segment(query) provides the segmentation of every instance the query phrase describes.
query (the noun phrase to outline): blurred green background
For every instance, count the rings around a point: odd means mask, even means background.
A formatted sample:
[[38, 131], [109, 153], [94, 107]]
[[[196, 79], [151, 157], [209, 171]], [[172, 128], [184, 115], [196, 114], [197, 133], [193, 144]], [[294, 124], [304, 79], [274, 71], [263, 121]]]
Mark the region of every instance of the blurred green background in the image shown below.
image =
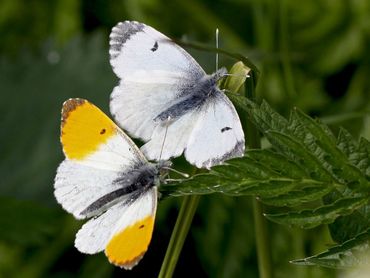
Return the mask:
[[[370, 139], [370, 50], [370, 2], [366, 0], [347, 1], [317, 0], [306, 1], [286, 0], [231, 0], [183, 1], [148, 0], [94, 1], [60, 0], [51, 1], [1, 0], [0, 5], [0, 108], [0, 277], [154, 277], [158, 274], [176, 218], [180, 200], [173, 198], [160, 202], [153, 239], [148, 252], [138, 266], [130, 272], [111, 266], [103, 254], [90, 256], [81, 254], [73, 247], [74, 235], [83, 222], [75, 220], [56, 203], [53, 194], [53, 181], [56, 169], [63, 157], [59, 141], [60, 109], [64, 100], [71, 97], [87, 98], [108, 113], [109, 95], [118, 81], [109, 66], [108, 38], [111, 27], [122, 20], [137, 20], [152, 26], [171, 37], [191, 42], [199, 42], [214, 46], [215, 28], [220, 28], [220, 46], [232, 52], [238, 52], [250, 58], [262, 70], [257, 90], [259, 98], [264, 98], [278, 111], [287, 116], [292, 107], [296, 106], [313, 116], [319, 117], [336, 131], [339, 126], [345, 126], [355, 137], [364, 136]], [[233, 198], [220, 195], [210, 195], [202, 199], [175, 272], [176, 278], [192, 275], [214, 277], [258, 277], [251, 198]], [[306, 257], [325, 250], [333, 243], [326, 227], [305, 231], [269, 223], [275, 277], [337, 277], [341, 272], [317, 267], [300, 267], [289, 264], [289, 260]], [[187, 49], [210, 74], [215, 69], [215, 54]], [[229, 67], [236, 61], [221, 57], [220, 64]]]

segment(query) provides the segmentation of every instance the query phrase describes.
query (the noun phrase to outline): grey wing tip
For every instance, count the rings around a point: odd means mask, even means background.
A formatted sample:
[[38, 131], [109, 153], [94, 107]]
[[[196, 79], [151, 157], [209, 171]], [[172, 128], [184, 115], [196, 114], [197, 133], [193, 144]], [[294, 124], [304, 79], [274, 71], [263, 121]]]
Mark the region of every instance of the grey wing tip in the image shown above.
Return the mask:
[[210, 159], [202, 163], [201, 168], [205, 168], [209, 169], [213, 166], [221, 164], [225, 161], [230, 159], [238, 157], [242, 157], [244, 155], [245, 147], [245, 141], [243, 140], [241, 141], [237, 141], [237, 142], [232, 150], [231, 150], [220, 157]]
[[110, 43], [110, 48], [109, 52], [111, 60], [116, 58], [120, 54], [121, 50], [124, 45], [131, 37], [137, 33], [142, 31], [144, 29], [145, 25], [136, 21], [123, 21], [125, 22], [120, 22], [113, 27], [109, 37], [110, 38], [109, 45]]

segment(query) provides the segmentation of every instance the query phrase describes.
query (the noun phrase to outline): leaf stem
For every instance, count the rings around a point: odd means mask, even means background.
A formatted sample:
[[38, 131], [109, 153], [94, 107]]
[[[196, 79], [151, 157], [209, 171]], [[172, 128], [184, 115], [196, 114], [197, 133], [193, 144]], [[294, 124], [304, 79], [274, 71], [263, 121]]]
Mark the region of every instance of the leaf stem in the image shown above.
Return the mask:
[[183, 200], [177, 220], [173, 231], [171, 237], [169, 245], [167, 249], [165, 257], [158, 277], [161, 278], [168, 278], [172, 277], [182, 248], [190, 227], [192, 220], [197, 208], [200, 199], [200, 195], [192, 195], [190, 196], [184, 196]]
[[[272, 276], [270, 245], [267, 229], [267, 222], [263, 214], [263, 208], [261, 203], [257, 199], [253, 199], [253, 209], [255, 228], [256, 243], [258, 260], [258, 264], [259, 274], [261, 278], [271, 278]], [[260, 140], [260, 136], [258, 131], [256, 127], [248, 120], [247, 121], [248, 126], [246, 129], [246, 140], [249, 147], [255, 149], [261, 147]], [[257, 80], [254, 75], [253, 77], [254, 72], [252, 70], [251, 74], [251, 78], [245, 83], [246, 89], [246, 97], [253, 101], [255, 98], [255, 88]]]

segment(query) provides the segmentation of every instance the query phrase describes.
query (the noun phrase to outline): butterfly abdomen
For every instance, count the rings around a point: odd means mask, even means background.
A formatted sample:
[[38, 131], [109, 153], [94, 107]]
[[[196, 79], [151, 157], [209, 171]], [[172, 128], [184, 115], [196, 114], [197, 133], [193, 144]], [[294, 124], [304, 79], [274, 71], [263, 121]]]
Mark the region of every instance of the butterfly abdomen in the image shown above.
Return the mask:
[[194, 93], [193, 91], [193, 93], [189, 95], [189, 96], [182, 100], [181, 100], [167, 109], [154, 118], [154, 121], [165, 121], [169, 119], [171, 120], [175, 120], [196, 108], [202, 106], [202, 105], [205, 101], [207, 99], [205, 95], [203, 95], [198, 92]]

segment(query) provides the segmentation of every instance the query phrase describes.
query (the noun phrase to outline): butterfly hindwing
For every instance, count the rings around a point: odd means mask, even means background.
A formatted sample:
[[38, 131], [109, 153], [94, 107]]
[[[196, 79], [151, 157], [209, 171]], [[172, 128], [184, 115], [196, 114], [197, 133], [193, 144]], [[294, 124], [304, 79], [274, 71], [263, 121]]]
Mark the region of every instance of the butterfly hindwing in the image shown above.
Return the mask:
[[105, 253], [111, 263], [124, 268], [129, 269], [137, 264], [147, 249], [151, 239], [154, 225], [157, 202], [157, 189], [154, 187], [145, 191], [133, 199], [115, 205], [100, 216], [90, 220], [81, 227], [76, 236], [75, 245], [80, 252], [91, 254], [97, 253], [105, 250]]
[[134, 202], [133, 201], [123, 213], [118, 221], [108, 242], [105, 248], [105, 253], [111, 263], [125, 268], [130, 269], [138, 263], [146, 252], [152, 236], [154, 226], [157, 203], [157, 188], [154, 187], [142, 193]]
[[245, 146], [243, 130], [237, 113], [231, 102], [222, 92], [214, 95], [212, 99], [209, 99], [199, 112], [199, 116], [197, 121], [195, 124], [185, 150], [185, 156], [188, 161], [200, 168], [200, 167], [209, 168], [231, 158], [243, 156]]

